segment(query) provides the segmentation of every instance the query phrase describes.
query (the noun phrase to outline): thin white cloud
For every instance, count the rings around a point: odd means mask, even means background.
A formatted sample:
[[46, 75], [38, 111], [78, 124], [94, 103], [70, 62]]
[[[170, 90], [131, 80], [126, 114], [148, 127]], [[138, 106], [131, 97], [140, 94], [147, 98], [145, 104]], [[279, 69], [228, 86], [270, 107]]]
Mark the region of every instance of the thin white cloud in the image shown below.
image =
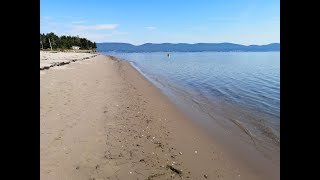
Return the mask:
[[97, 24], [95, 25], [74, 25], [73, 28], [80, 31], [89, 30], [113, 30], [117, 28], [118, 26], [118, 24]]
[[48, 33], [53, 32], [59, 36], [64, 35], [68, 35], [75, 36], [79, 35], [81, 37], [86, 38], [92, 41], [100, 42], [104, 42], [110, 41], [111, 36], [112, 37], [117, 38], [121, 38], [123, 35], [124, 37], [128, 34], [127, 32], [119, 31], [117, 29], [119, 25], [117, 24], [111, 24], [113, 23], [107, 24], [102, 23], [100, 24], [88, 24], [87, 25], [88, 21], [81, 18], [67, 20], [63, 20], [63, 18], [61, 17], [50, 17], [46, 16], [44, 17], [40, 17], [40, 32], [43, 33]]
[[92, 27], [92, 28], [96, 30], [112, 30], [117, 28], [118, 26], [118, 24], [99, 24]]
[[157, 27], [151, 26], [148, 26], [146, 27], [143, 28], [150, 30], [154, 30], [158, 28]]

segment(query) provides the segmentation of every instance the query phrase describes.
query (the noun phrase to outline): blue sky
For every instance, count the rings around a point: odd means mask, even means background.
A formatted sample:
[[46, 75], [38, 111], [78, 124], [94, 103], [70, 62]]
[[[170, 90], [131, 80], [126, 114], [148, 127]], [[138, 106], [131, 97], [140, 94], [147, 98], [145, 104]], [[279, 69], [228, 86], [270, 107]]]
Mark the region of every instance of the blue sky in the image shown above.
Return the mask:
[[166, 42], [175, 43], [212, 43], [229, 42], [247, 45], [254, 44], [259, 44], [280, 43], [280, 0], [85, 0], [40, 0], [40, 32], [43, 33], [53, 32], [59, 35], [78, 35], [97, 42], [125, 42], [134, 44], [153, 43], [162, 43]]

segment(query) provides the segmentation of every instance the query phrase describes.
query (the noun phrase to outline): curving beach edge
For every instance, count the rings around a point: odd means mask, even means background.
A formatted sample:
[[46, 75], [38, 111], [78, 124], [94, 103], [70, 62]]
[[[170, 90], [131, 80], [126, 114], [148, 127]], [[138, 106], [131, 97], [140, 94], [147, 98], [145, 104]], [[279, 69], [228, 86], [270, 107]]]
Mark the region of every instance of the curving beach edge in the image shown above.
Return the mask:
[[[40, 71], [40, 176], [41, 180], [52, 179], [122, 179], [192, 179], [279, 179], [280, 173], [269, 169], [261, 170], [261, 168], [250, 166], [244, 162], [234, 159], [221, 145], [217, 143], [199, 127], [195, 124], [183, 113], [164, 95], [127, 62], [105, 55], [96, 54], [78, 61], [73, 59], [71, 63], [65, 63], [61, 66], [54, 66]], [[59, 58], [64, 58], [63, 53]]]

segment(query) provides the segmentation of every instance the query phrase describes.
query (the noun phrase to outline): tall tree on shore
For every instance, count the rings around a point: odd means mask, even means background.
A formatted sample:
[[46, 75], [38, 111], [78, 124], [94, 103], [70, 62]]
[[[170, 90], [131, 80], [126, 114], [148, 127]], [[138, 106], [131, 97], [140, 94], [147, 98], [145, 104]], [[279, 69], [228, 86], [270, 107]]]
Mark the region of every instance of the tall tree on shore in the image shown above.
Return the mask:
[[95, 41], [94, 43], [89, 40], [85, 38], [81, 38], [78, 36], [64, 36], [66, 35], [60, 36], [60, 37], [55, 34], [52, 31], [51, 33], [43, 34], [40, 33], [40, 48], [49, 49], [47, 48], [50, 48], [49, 38], [52, 46], [52, 48], [56, 49], [60, 48], [61, 49], [69, 49], [73, 46], [78, 46], [82, 49], [97, 49]]

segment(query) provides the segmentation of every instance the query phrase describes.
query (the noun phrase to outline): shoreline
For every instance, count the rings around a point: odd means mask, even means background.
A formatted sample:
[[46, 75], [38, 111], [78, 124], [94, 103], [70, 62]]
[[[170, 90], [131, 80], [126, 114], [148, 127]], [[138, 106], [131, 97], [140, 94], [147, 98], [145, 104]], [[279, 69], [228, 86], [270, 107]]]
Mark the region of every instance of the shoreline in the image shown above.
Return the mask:
[[[168, 95], [161, 83], [157, 82], [150, 78], [138, 67], [134, 63], [128, 62], [144, 79], [154, 86], [159, 93], [171, 103], [175, 106], [175, 110], [183, 114], [186, 121], [181, 123], [188, 123], [197, 129], [197, 133], [207, 137], [216, 145], [219, 145], [223, 152], [225, 152], [236, 162], [249, 167], [252, 171], [261, 172], [265, 177], [270, 176], [269, 179], [280, 179], [280, 146], [273, 144], [263, 144], [257, 139], [253, 139], [249, 131], [235, 120], [223, 118], [220, 113], [213, 110], [212, 112], [217, 118], [210, 116], [209, 117], [203, 114], [205, 112], [196, 112], [200, 109], [196, 110], [190, 106], [189, 101], [181, 101], [172, 95]], [[217, 125], [207, 121], [220, 121]], [[228, 122], [228, 125], [224, 124], [222, 127], [221, 121]], [[213, 130], [218, 132], [209, 132]], [[202, 120], [206, 122], [198, 122]], [[127, 61], [119, 59], [121, 61]], [[270, 143], [269, 141], [264, 143]], [[258, 160], [259, 164], [256, 164]], [[179, 101], [181, 102], [174, 102]]]
[[[251, 112], [244, 108], [230, 103], [225, 108], [230, 110], [223, 113], [216, 108], [221, 108], [220, 102], [214, 103], [207, 100], [204, 103], [209, 106], [202, 106], [193, 98], [190, 99], [185, 97], [193, 97], [197, 93], [184, 90], [183, 87], [179, 87], [175, 84], [165, 85], [165, 81], [161, 81], [150, 77], [144, 72], [134, 63], [127, 60], [122, 60], [127, 62], [147, 80], [158, 89], [164, 96], [170, 100], [170, 102], [176, 105], [178, 109], [188, 116], [191, 120], [194, 126], [199, 126], [202, 131], [205, 131], [208, 136], [210, 136], [217, 141], [227, 150], [235, 156], [234, 157], [251, 164], [251, 166], [256, 166], [256, 160], [260, 159], [264, 165], [260, 167], [260, 171], [264, 171], [265, 167], [271, 166], [275, 169], [280, 168], [280, 142], [268, 137], [259, 137], [252, 129], [246, 128], [245, 123], [237, 120], [237, 115], [241, 116]], [[256, 114], [254, 114], [256, 119], [260, 117]], [[271, 170], [269, 172], [271, 173], [275, 170]], [[254, 118], [251, 114], [249, 117]], [[241, 158], [236, 157], [240, 155]], [[261, 131], [257, 132], [261, 134]]]
[[197, 126], [164, 95], [129, 63], [115, 58], [98, 54], [96, 57], [76, 62], [60, 67], [54, 67], [42, 72], [40, 79], [41, 85], [40, 89], [41, 103], [41, 124], [40, 128], [41, 138], [40, 162], [41, 166], [41, 179], [57, 179], [58, 177], [76, 179], [109, 179], [160, 179], [173, 178], [209, 179], [279, 179], [279, 174], [269, 174], [265, 172], [260, 172], [244, 163], [234, 159], [223, 147]]

